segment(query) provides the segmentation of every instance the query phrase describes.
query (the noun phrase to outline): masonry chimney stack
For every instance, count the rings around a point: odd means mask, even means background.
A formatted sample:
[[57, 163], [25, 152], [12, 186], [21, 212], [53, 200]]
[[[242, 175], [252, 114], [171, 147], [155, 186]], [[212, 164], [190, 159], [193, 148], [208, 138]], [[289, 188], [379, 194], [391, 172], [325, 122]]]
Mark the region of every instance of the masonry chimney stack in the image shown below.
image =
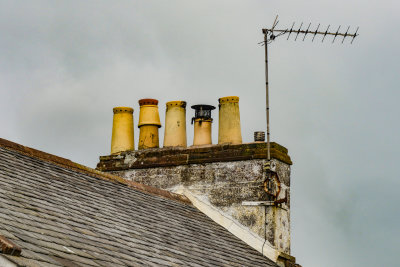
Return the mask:
[[166, 103], [165, 131], [164, 138], [164, 142], [163, 147], [187, 147], [186, 128], [186, 101], [171, 101]]
[[240, 124], [239, 101], [239, 97], [235, 96], [229, 96], [227, 97], [219, 98], [219, 125], [218, 144], [230, 143], [231, 144], [242, 144], [241, 128]]
[[114, 107], [113, 110], [113, 126], [112, 131], [111, 150], [111, 154], [117, 153], [123, 151], [134, 150], [134, 139], [133, 116], [133, 108], [127, 107]]
[[140, 106], [139, 122], [138, 126], [140, 130], [139, 138], [139, 142], [138, 149], [157, 148], [159, 147], [159, 137], [158, 130], [161, 126], [159, 114], [158, 109], [158, 100], [154, 99], [142, 99], [138, 101]]
[[193, 146], [205, 145], [212, 144], [211, 131], [212, 121], [213, 121], [211, 117], [211, 111], [216, 108], [215, 107], [210, 105], [194, 105], [190, 108], [195, 109], [195, 117], [192, 118], [192, 125], [194, 121], [194, 137]]

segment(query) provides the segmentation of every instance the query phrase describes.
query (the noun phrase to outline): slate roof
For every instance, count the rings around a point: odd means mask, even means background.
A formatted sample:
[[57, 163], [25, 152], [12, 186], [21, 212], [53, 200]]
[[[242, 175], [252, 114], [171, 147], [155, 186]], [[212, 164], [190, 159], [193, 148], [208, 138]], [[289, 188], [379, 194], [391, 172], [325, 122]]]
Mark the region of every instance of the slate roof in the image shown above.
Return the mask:
[[20, 266], [211, 266], [278, 266], [253, 249], [199, 211], [183, 198], [162, 190], [130, 183], [118, 178], [103, 174], [61, 158], [0, 139], [0, 234], [22, 248], [21, 256], [12, 256], [0, 252], [0, 257], [4, 257]]

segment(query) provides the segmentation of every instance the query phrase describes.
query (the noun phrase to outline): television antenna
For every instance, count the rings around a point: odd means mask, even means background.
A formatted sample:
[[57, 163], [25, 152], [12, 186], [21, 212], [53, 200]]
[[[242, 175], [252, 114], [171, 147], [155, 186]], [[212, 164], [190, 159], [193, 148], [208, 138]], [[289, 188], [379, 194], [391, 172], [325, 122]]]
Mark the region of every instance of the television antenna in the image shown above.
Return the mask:
[[333, 36], [332, 44], [334, 43], [337, 37], [342, 38], [341, 44], [348, 37], [352, 38], [350, 44], [352, 44], [354, 40], [358, 35], [359, 26], [354, 33], [349, 33], [350, 26], [348, 26], [346, 32], [340, 32], [341, 25], [334, 33], [329, 31], [330, 26], [329, 24], [325, 31], [319, 31], [320, 25], [319, 23], [315, 30], [310, 30], [311, 24], [310, 22], [306, 28], [302, 29], [303, 21], [297, 31], [295, 28], [295, 21], [290, 28], [282, 29], [276, 29], [277, 24], [279, 23], [277, 14], [271, 28], [262, 29], [264, 36], [264, 41], [258, 43], [265, 46], [265, 62], [266, 92], [266, 109], [267, 131], [267, 161], [264, 165], [265, 174], [264, 189], [268, 195], [272, 197], [273, 201], [265, 201], [264, 205], [277, 205], [280, 203], [288, 201], [286, 196], [284, 199], [278, 200], [278, 196], [280, 191], [280, 182], [277, 173], [273, 171], [271, 167], [270, 144], [270, 133], [269, 110], [269, 90], [268, 67], [268, 45], [275, 41], [277, 37], [287, 35], [287, 40], [289, 40], [291, 34], [295, 35], [295, 42], [300, 35], [303, 34], [302, 38], [303, 42], [308, 34], [312, 36], [312, 43], [317, 35], [322, 37], [322, 42], [324, 42], [326, 36]]
[[[288, 199], [288, 193], [285, 189], [285, 197], [278, 199], [281, 189], [280, 180], [277, 173], [275, 171], [275, 166], [272, 165], [270, 151], [270, 134], [269, 111], [269, 90], [268, 67], [268, 45], [277, 39], [276, 38], [287, 34], [287, 39], [288, 41], [292, 33], [295, 35], [295, 42], [301, 33], [302, 35], [303, 42], [308, 34], [313, 35], [312, 42], [313, 42], [316, 36], [322, 36], [322, 42], [324, 42], [326, 36], [333, 36], [332, 44], [334, 43], [337, 37], [342, 37], [342, 44], [347, 37], [352, 38], [350, 44], [352, 44], [354, 40], [358, 35], [359, 26], [354, 33], [349, 33], [350, 26], [348, 26], [345, 33], [340, 32], [341, 25], [335, 32], [329, 32], [330, 25], [329, 24], [325, 31], [319, 31], [320, 25], [319, 23], [315, 30], [310, 30], [311, 24], [310, 22], [307, 27], [308, 28], [302, 29], [303, 21], [298, 29], [294, 29], [295, 24], [293, 21], [291, 28], [281, 29], [275, 29], [278, 23], [278, 15], [277, 15], [271, 28], [262, 29], [264, 36], [264, 41], [258, 43], [265, 46], [265, 66], [266, 88], [266, 109], [267, 131], [267, 161], [264, 165], [264, 173], [265, 177], [264, 184], [264, 189], [269, 197], [267, 201], [243, 201], [241, 205], [248, 206], [265, 206], [265, 226], [267, 223], [267, 206], [277, 206], [286, 209], [279, 204], [287, 203]], [[266, 225], [265, 228], [265, 240], [262, 247], [262, 252], [264, 256], [264, 247], [267, 241], [266, 232]]]

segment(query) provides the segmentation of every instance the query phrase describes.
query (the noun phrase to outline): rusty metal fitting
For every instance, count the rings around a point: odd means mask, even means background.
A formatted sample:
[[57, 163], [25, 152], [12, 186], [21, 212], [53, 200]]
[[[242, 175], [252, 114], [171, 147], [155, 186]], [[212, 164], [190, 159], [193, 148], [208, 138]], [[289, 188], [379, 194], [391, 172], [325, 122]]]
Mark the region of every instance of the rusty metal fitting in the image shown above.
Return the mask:
[[270, 171], [271, 169], [271, 162], [269, 161], [265, 163], [263, 167], [264, 170], [266, 171]]
[[278, 174], [272, 171], [269, 171], [266, 176], [266, 178], [264, 182], [264, 191], [269, 195], [275, 198], [275, 201], [277, 198], [281, 190], [281, 185], [280, 180]]

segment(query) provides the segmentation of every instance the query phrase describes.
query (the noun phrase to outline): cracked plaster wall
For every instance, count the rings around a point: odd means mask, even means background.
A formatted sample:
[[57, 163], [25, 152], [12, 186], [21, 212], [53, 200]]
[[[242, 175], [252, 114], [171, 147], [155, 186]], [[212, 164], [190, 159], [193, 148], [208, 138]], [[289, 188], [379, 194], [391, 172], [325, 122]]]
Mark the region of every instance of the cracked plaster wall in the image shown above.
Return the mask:
[[[111, 172], [126, 179], [145, 184], [172, 191], [183, 185], [195, 195], [205, 198], [214, 206], [226, 213], [248, 228], [262, 238], [266, 237], [269, 243], [278, 250], [290, 254], [290, 165], [276, 159], [272, 159], [272, 163], [275, 167], [281, 182], [282, 189], [279, 198], [283, 198], [288, 191], [288, 202], [276, 207], [268, 206], [265, 211], [265, 206], [243, 206], [241, 201], [262, 201], [268, 199], [267, 195], [263, 189], [263, 169], [264, 159], [247, 160], [226, 162], [215, 162], [199, 164], [191, 164], [175, 166], [137, 169], [130, 169]], [[124, 164], [129, 164], [129, 161], [136, 160], [132, 155], [124, 158]], [[265, 213], [267, 218], [265, 225]]]

